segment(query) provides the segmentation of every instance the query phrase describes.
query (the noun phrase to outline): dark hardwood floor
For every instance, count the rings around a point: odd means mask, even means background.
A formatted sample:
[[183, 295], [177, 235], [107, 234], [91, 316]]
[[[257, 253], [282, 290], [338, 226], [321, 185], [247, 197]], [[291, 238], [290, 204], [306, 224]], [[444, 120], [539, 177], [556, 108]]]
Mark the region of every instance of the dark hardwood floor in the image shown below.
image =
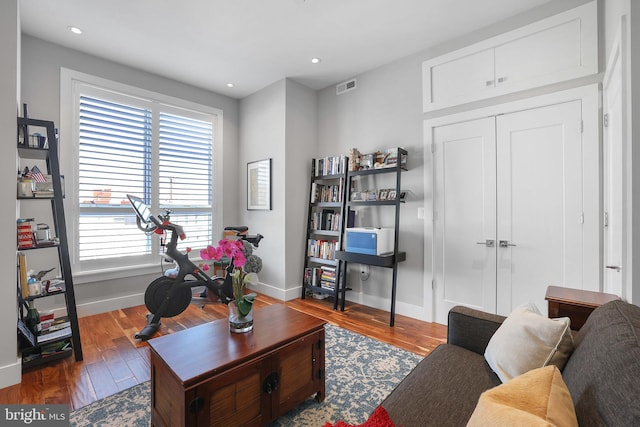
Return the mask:
[[[24, 372], [21, 384], [0, 389], [0, 402], [7, 404], [33, 403], [68, 404], [74, 410], [122, 390], [149, 380], [150, 374], [148, 345], [132, 338], [144, 325], [147, 311], [144, 305], [130, 308], [79, 318], [84, 360], [76, 363], [72, 357]], [[446, 326], [424, 322], [402, 316], [396, 314], [395, 327], [389, 327], [389, 313], [349, 302], [344, 312], [334, 311], [332, 299], [318, 300], [308, 298], [292, 300], [284, 303], [290, 307], [321, 318], [330, 323], [416, 353], [425, 355], [446, 340]], [[161, 335], [167, 334], [226, 317], [228, 308], [220, 304], [210, 304], [202, 308], [192, 305], [178, 316], [162, 320]], [[260, 294], [256, 301], [256, 309], [266, 305], [283, 302]]]

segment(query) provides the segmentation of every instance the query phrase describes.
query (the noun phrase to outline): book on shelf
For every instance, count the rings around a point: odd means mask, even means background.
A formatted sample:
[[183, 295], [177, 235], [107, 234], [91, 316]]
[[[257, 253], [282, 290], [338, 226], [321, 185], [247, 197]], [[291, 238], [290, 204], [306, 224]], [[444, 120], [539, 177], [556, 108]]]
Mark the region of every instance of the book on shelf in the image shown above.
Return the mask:
[[17, 328], [20, 335], [23, 339], [25, 345], [30, 346], [35, 346], [37, 343], [35, 335], [30, 331], [21, 319], [18, 319], [17, 324]]
[[18, 255], [19, 277], [20, 286], [21, 290], [21, 295], [24, 300], [29, 297], [28, 281], [27, 272], [27, 265], [26, 256], [23, 252], [19, 252]]
[[321, 184], [314, 182], [311, 187], [311, 192], [310, 199], [311, 203], [334, 203], [342, 201], [342, 191], [343, 186], [342, 183], [343, 179], [340, 177], [340, 184]]
[[54, 331], [50, 331], [41, 334], [37, 336], [37, 340], [39, 344], [42, 344], [51, 341], [63, 338], [71, 335], [71, 328], [72, 327], [68, 326]]
[[326, 240], [309, 239], [307, 247], [307, 256], [312, 257], [324, 259], [331, 259], [331, 260], [335, 258], [335, 252], [337, 249], [339, 243], [335, 240], [330, 241]]
[[332, 175], [336, 175], [344, 173], [346, 169], [346, 156], [331, 156], [322, 158], [314, 159], [314, 166], [313, 168], [315, 177], [325, 176]]
[[335, 268], [323, 266], [324, 267], [309, 267], [305, 269], [304, 276], [304, 285], [323, 288], [329, 290], [334, 291], [336, 287]]
[[67, 316], [54, 319], [49, 319], [41, 320], [39, 328], [42, 332], [51, 332], [56, 331], [70, 327], [70, 322]]

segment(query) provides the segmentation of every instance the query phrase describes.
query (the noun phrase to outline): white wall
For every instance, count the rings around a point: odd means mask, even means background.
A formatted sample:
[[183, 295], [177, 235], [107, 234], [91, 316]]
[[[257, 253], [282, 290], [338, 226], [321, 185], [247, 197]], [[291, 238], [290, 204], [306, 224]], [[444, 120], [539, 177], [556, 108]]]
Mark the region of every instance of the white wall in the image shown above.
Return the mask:
[[3, 272], [3, 284], [0, 289], [0, 340], [3, 344], [0, 348], [0, 388], [21, 382], [21, 366], [17, 353], [16, 330], [16, 289], [14, 285], [17, 279], [16, 268], [16, 254], [13, 237], [16, 232], [16, 221], [17, 217], [15, 199], [16, 189], [14, 185], [16, 174], [16, 153], [15, 149], [16, 139], [16, 115], [20, 101], [20, 53], [20, 28], [18, 0], [10, 0], [0, 3], [0, 55], [3, 59], [0, 63], [0, 134], [4, 135], [3, 140], [3, 156], [0, 156], [0, 182], [5, 183], [0, 188], [0, 194], [4, 203], [0, 204], [0, 218], [4, 219], [0, 224], [0, 234], [5, 236], [4, 244], [0, 246], [0, 268]]
[[[54, 121], [56, 125], [60, 125], [60, 67], [66, 68], [155, 92], [224, 110], [222, 161], [227, 165], [236, 165], [238, 161], [238, 101], [234, 99], [89, 55], [32, 37], [23, 35], [22, 44], [22, 101], [28, 104], [30, 117]], [[74, 278], [79, 316], [97, 313], [144, 303], [143, 294], [146, 287], [158, 274], [134, 276], [117, 279], [103, 279], [97, 280], [78, 276]], [[234, 222], [238, 200], [238, 181], [234, 174], [223, 176], [223, 225]], [[60, 157], [62, 173], [71, 173], [72, 168], [71, 155], [72, 144], [61, 129], [60, 138], [61, 153]], [[62, 296], [39, 301], [40, 306], [45, 309], [62, 306], [64, 302]]]

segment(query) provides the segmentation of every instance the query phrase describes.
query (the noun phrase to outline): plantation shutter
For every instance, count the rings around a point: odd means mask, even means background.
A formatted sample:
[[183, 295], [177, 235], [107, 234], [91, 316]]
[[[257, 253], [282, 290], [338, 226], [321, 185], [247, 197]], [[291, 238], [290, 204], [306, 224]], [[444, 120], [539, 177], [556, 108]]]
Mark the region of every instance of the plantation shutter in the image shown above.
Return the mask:
[[150, 190], [152, 115], [151, 110], [87, 96], [80, 96], [79, 111], [79, 139], [78, 192], [80, 211], [78, 238], [79, 261], [120, 256], [148, 254], [151, 250], [149, 238], [136, 228], [131, 208], [127, 203], [126, 194], [136, 194], [148, 199]]
[[172, 210], [171, 220], [185, 228], [188, 245], [195, 248], [202, 248], [211, 243], [212, 227], [212, 155], [213, 127], [211, 121], [205, 121], [161, 111], [159, 115], [159, 208]]
[[147, 235], [137, 228], [133, 211], [125, 195], [132, 194], [142, 198], [156, 216], [166, 209], [171, 210], [171, 221], [183, 227], [188, 238], [180, 243], [180, 247], [203, 248], [212, 241], [212, 212], [213, 120], [208, 115], [187, 111], [156, 103], [118, 95], [100, 97], [83, 94], [79, 96], [78, 149], [78, 202], [79, 210], [77, 259], [81, 262], [140, 256], [151, 256], [159, 251], [158, 239]]

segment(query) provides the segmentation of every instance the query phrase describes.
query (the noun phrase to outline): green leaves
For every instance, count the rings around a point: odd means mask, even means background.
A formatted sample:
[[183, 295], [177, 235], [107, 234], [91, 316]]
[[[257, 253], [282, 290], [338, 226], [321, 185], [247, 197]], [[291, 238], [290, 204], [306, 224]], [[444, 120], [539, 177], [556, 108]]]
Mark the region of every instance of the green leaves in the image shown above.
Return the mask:
[[254, 293], [249, 293], [251, 294], [244, 295], [240, 298], [235, 300], [238, 308], [238, 311], [241, 316], [245, 316], [248, 315], [252, 308], [255, 299], [257, 295]]

